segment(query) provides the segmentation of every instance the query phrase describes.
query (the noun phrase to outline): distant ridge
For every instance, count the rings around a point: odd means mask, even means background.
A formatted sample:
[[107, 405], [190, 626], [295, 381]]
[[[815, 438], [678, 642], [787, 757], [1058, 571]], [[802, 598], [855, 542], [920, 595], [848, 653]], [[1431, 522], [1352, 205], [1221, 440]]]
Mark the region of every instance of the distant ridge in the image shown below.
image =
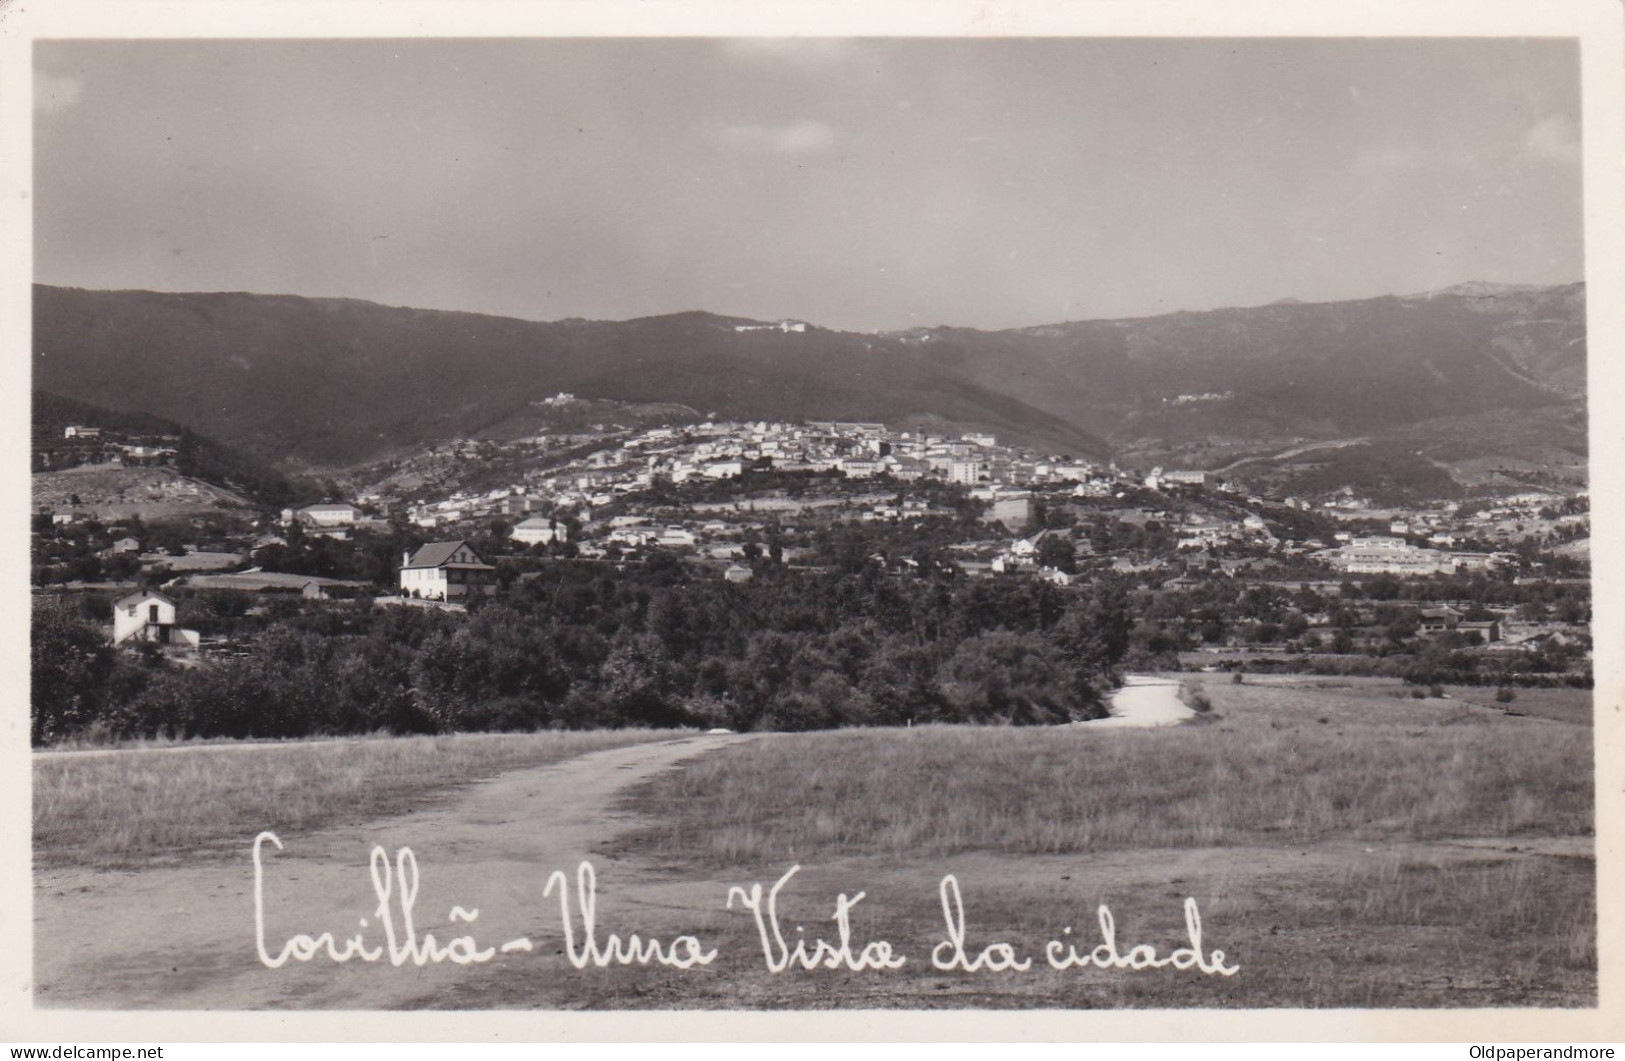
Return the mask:
[[495, 431], [535, 401], [560, 391], [628, 402], [675, 403], [733, 418], [881, 420], [983, 430], [1051, 452], [1102, 457], [1110, 452], [1221, 464], [1256, 446], [1372, 434], [1453, 417], [1583, 404], [1585, 389], [1584, 285], [1541, 287], [1473, 283], [1422, 295], [1327, 303], [1297, 303], [993, 331], [941, 327], [882, 334], [841, 332], [809, 324], [801, 331], [700, 311], [618, 321], [527, 321], [460, 312], [388, 307], [362, 301], [230, 293], [184, 294], [35, 287], [35, 385], [104, 407], [157, 414], [289, 467], [338, 467], [450, 438]]
[[874, 337], [816, 329], [736, 331], [737, 324], [768, 324], [697, 311], [621, 322], [532, 322], [467, 313], [392, 308], [359, 301], [227, 293], [195, 295], [35, 287], [35, 374], [39, 387], [111, 408], [148, 412], [188, 424], [267, 458], [312, 466], [336, 466], [493, 429], [535, 401], [561, 391], [626, 401], [678, 403], [732, 417], [783, 419], [832, 418], [870, 420], [922, 417], [995, 432], [1060, 451], [1103, 455], [1106, 445], [1074, 425], [1006, 394], [945, 372], [918, 351], [899, 347], [876, 357]]

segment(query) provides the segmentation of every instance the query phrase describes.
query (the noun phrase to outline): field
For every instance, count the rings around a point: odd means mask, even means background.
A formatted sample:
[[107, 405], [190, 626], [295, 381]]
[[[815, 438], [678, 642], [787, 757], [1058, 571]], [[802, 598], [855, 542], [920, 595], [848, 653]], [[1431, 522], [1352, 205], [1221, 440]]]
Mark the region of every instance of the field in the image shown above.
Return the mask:
[[146, 520], [171, 519], [222, 511], [231, 512], [248, 510], [248, 502], [238, 494], [185, 476], [168, 467], [125, 467], [115, 464], [81, 466], [57, 472], [37, 473], [31, 477], [33, 506], [84, 511], [106, 522], [137, 517]]
[[174, 745], [109, 753], [80, 751], [40, 758], [33, 768], [34, 860], [41, 867], [140, 868], [206, 858], [262, 829], [301, 832], [399, 815], [444, 797], [460, 785], [510, 770], [552, 763], [603, 748], [671, 737], [669, 732], [625, 730], [594, 732], [409, 738], [257, 744]]
[[[671, 877], [768, 886], [793, 863], [804, 867], [783, 893], [784, 922], [834, 940], [828, 921], [836, 893], [867, 893], [853, 917], [854, 940], [884, 938], [912, 957], [911, 967], [892, 973], [822, 971], [768, 975], [746, 966], [733, 975], [648, 975], [632, 1005], [1109, 1007], [1116, 1006], [1381, 1007], [1592, 1005], [1596, 986], [1590, 727], [1506, 716], [1501, 709], [1448, 698], [1415, 700], [1396, 681], [1276, 678], [1206, 684], [1214, 715], [1201, 723], [1149, 731], [919, 729], [787, 736], [727, 748], [643, 786], [630, 800], [647, 824], [615, 845], [616, 857], [644, 861]], [[1195, 897], [1210, 946], [1221, 946], [1244, 970], [1232, 978], [1160, 970], [1056, 972], [1043, 966], [1044, 943], [1071, 934], [1097, 945], [1096, 906], [1110, 907], [1122, 946], [1150, 942], [1164, 955], [1185, 942], [1181, 902]], [[929, 967], [931, 948], [946, 937], [937, 884], [949, 872], [960, 881], [976, 948], [1002, 940], [1039, 959], [1028, 973], [943, 973]], [[1524, 707], [1548, 716], [1589, 719], [1589, 693], [1553, 689]], [[724, 954], [758, 949], [751, 919], [737, 913], [711, 922]], [[521, 978], [512, 989], [545, 992], [544, 985]]]
[[[452, 741], [313, 746], [294, 771], [274, 762], [298, 749], [139, 755], [141, 769], [110, 759], [102, 789], [156, 783], [236, 804], [176, 842], [152, 821], [198, 813], [131, 811], [146, 801], [92, 798], [51, 771], [61, 760], [36, 763], [36, 789], [61, 802], [37, 804], [37, 842], [47, 926], [40, 936], [68, 964], [41, 975], [61, 1004], [457, 1008], [636, 1008], [1587, 1007], [1596, 1005], [1596, 913], [1589, 693], [1551, 689], [1507, 705], [1411, 696], [1396, 682], [1377, 679], [1249, 678], [1246, 684], [1188, 674], [1214, 705], [1202, 720], [1157, 730], [935, 728], [679, 739], [592, 751], [590, 742], [641, 735], [460, 738]], [[310, 853], [274, 885], [305, 925], [348, 884], [340, 857], [363, 836], [415, 846], [427, 885], [539, 941], [539, 953], [473, 968], [432, 967], [404, 980], [387, 968], [264, 970], [217, 961], [211, 975], [122, 991], [89, 966], [71, 966], [72, 939], [92, 939], [141, 896], [233, 894], [214, 919], [192, 914], [231, 949], [244, 881], [218, 844], [287, 799], [282, 780], [314, 789], [303, 810], [283, 808], [291, 848]], [[571, 968], [562, 953], [560, 900], [539, 896], [545, 875], [585, 857], [598, 868], [595, 938], [696, 936], [719, 957], [703, 968]], [[786, 943], [840, 940], [836, 897], [845, 893], [852, 954], [879, 940], [907, 959], [899, 969], [767, 969], [761, 930], [728, 889], [775, 885], [795, 865], [776, 902]], [[1109, 907], [1119, 954], [1150, 945], [1160, 958], [1189, 945], [1186, 899], [1198, 906], [1203, 953], [1222, 948], [1234, 976], [1173, 968], [1049, 968], [1050, 940], [1086, 955], [1103, 942], [1099, 906]], [[951, 873], [960, 891], [967, 961], [995, 943], [1034, 963], [1024, 971], [936, 969], [931, 956], [950, 937], [942, 887]], [[85, 898], [79, 866], [137, 867]], [[119, 968], [143, 968], [172, 960], [132, 937]], [[197, 868], [162, 866], [180, 849]], [[492, 781], [451, 789], [478, 773]]]

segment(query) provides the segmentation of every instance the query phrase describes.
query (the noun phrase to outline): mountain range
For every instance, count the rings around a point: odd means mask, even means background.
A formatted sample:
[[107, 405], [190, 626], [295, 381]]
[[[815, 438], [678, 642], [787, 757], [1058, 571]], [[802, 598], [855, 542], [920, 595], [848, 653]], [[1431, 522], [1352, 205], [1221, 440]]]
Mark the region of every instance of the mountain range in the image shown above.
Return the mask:
[[1401, 445], [1425, 460], [1453, 460], [1445, 451], [1471, 433], [1473, 456], [1485, 456], [1483, 432], [1504, 424], [1507, 456], [1526, 460], [1537, 449], [1585, 454], [1585, 287], [1470, 284], [1425, 294], [1328, 303], [1296, 303], [990, 331], [948, 327], [865, 334], [692, 312], [624, 321], [531, 321], [458, 312], [389, 307], [361, 301], [234, 293], [97, 291], [36, 285], [34, 296], [34, 387], [106, 408], [158, 415], [292, 469], [341, 468], [456, 437], [501, 433], [541, 400], [564, 390], [588, 398], [686, 405], [702, 415], [732, 418], [881, 420], [899, 427], [991, 430], [1002, 439], [1080, 456], [1116, 456], [1217, 468], [1318, 440]]

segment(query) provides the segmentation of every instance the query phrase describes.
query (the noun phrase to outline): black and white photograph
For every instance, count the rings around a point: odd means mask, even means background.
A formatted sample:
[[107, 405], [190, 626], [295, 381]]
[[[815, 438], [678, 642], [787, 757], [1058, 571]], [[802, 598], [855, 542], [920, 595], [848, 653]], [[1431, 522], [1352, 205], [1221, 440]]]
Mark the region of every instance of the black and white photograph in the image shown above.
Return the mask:
[[1558, 32], [1212, 33], [958, 31], [564, 32], [534, 18], [505, 35], [425, 35], [382, 21], [341, 35], [37, 34], [23, 50], [32, 89], [13, 418], [28, 417], [27, 738], [13, 703], [29, 918], [15, 962], [32, 1020], [99, 1013], [516, 1011], [821, 1012], [1296, 1013], [1314, 1038], [1314, 1011], [1553, 1015], [1553, 1037], [1608, 1037], [1598, 861], [1619, 776], [1597, 768], [1620, 709], [1617, 615], [1621, 585], [1593, 581], [1592, 470], [1619, 434], [1599, 401], [1598, 261], [1615, 261], [1587, 213], [1615, 208], [1620, 164], [1589, 175], [1588, 63], [1619, 64], [1618, 41]]

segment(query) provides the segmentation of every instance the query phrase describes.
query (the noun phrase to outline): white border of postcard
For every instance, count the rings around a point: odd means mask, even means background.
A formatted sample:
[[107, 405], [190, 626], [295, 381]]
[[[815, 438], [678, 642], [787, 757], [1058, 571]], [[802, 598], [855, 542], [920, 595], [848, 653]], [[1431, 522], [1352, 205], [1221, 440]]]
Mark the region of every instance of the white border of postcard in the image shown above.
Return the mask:
[[0, 0], [0, 325], [6, 336], [0, 427], [8, 488], [0, 578], [11, 601], [26, 600], [31, 249], [31, 42], [37, 38], [547, 36], [1284, 36], [1573, 37], [1582, 47], [1590, 412], [1594, 546], [1599, 947], [1599, 1005], [1595, 1010], [1284, 1011], [1006, 1011], [522, 1013], [438, 1012], [102, 1013], [34, 1010], [29, 992], [32, 931], [26, 608], [0, 611], [0, 634], [13, 665], [3, 670], [8, 711], [0, 746], [0, 933], [0, 1039], [15, 1042], [524, 1041], [547, 1040], [997, 1040], [1591, 1042], [1625, 1039], [1625, 886], [1619, 874], [1625, 828], [1625, 673], [1625, 463], [1625, 317], [1618, 305], [1625, 283], [1621, 252], [1625, 228], [1625, 9], [1620, 0], [1314, 2], [1199, 0], [1131, 4], [1100, 1], [975, 0], [835, 2], [627, 0], [478, 0], [462, 3], [233, 0]]

